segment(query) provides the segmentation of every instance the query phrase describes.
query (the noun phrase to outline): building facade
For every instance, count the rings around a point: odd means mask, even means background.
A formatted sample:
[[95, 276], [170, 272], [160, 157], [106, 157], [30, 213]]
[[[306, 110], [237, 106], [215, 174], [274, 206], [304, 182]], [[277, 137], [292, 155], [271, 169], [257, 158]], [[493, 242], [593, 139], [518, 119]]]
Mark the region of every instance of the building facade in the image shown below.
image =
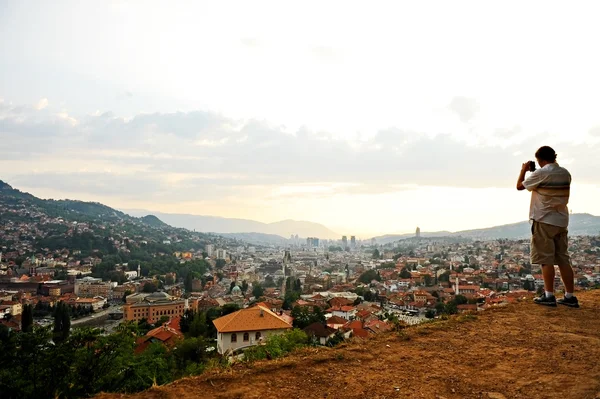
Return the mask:
[[293, 328], [290, 324], [264, 306], [259, 305], [251, 308], [242, 309], [238, 311], [214, 320], [213, 323], [217, 330], [217, 349], [220, 354], [228, 354], [238, 350], [259, 344], [269, 336], [282, 334]]
[[99, 296], [106, 298], [112, 299], [112, 282], [105, 282], [100, 279], [96, 278], [89, 277], [85, 277], [75, 281], [74, 291], [77, 296], [83, 297], [87, 297], [91, 298]]
[[182, 316], [185, 310], [185, 300], [174, 299], [164, 292], [156, 292], [144, 297], [136, 295], [127, 296], [127, 302], [123, 307], [123, 319], [130, 321], [138, 321], [145, 318], [149, 323], [154, 323], [164, 316], [172, 317]]

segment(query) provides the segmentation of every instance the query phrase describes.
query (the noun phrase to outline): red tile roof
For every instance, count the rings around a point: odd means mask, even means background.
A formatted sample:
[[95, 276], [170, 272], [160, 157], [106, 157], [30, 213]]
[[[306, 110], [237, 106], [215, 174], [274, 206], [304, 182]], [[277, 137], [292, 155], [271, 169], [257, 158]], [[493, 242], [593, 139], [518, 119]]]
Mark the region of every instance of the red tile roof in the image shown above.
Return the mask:
[[293, 327], [283, 319], [268, 309], [262, 306], [255, 306], [255, 307], [243, 309], [214, 320], [213, 322], [219, 333], [229, 332], [252, 331], [283, 329], [290, 329]]

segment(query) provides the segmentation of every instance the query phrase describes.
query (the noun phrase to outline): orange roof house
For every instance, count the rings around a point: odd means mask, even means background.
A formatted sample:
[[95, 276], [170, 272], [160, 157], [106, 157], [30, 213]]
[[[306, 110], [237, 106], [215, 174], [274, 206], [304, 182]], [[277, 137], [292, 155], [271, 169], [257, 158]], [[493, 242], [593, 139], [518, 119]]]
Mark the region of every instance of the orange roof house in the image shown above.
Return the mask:
[[178, 340], [183, 339], [184, 336], [180, 329], [180, 317], [176, 317], [165, 323], [161, 326], [149, 331], [145, 336], [138, 339], [135, 353], [142, 353], [151, 343], [159, 342], [170, 348], [172, 348]]
[[292, 328], [292, 325], [266, 307], [259, 305], [253, 307], [240, 310], [214, 320], [213, 323], [217, 330], [217, 348], [219, 353], [223, 354], [246, 348], [260, 343], [270, 335], [280, 334]]

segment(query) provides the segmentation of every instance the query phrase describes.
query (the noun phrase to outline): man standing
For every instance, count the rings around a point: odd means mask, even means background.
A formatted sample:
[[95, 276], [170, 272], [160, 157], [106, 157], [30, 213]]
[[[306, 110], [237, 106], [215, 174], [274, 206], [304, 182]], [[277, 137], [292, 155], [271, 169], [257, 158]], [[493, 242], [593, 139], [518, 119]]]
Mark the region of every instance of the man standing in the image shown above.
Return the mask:
[[[531, 253], [531, 263], [541, 265], [545, 291], [540, 297], [533, 299], [536, 304], [556, 307], [557, 303], [571, 307], [579, 307], [577, 298], [573, 295], [574, 289], [574, 274], [572, 269], [568, 252], [568, 228], [569, 215], [567, 206], [570, 192], [571, 175], [567, 170], [556, 163], [556, 153], [551, 147], [543, 146], [538, 149], [535, 156], [540, 169], [536, 170], [534, 162], [527, 162], [523, 164], [517, 183], [517, 191], [526, 189], [532, 192], [529, 217], [532, 224]], [[555, 272], [554, 265], [558, 265], [563, 283], [565, 287], [565, 296], [557, 301], [554, 295], [554, 284]], [[527, 171], [533, 171], [526, 180], [525, 177]]]

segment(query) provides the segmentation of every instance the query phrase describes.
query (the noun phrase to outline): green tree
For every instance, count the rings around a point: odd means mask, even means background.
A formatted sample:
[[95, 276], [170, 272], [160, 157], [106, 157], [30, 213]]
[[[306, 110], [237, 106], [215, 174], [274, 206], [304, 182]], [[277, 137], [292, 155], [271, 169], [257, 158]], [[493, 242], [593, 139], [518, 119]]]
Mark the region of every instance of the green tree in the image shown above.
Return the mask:
[[261, 283], [255, 282], [253, 284], [252, 295], [257, 299], [263, 296], [264, 294], [264, 290], [260, 284]]
[[405, 267], [401, 270], [400, 275], [400, 277], [404, 279], [407, 279], [412, 277], [412, 275], [409, 270]]
[[129, 294], [130, 296], [132, 292], [130, 290], [126, 290], [124, 293], [124, 294], [122, 298], [123, 303], [126, 303], [126, 299]]
[[33, 328], [33, 310], [32, 305], [26, 304], [23, 308], [22, 312], [21, 325], [21, 330], [24, 332], [32, 332]]
[[157, 291], [158, 289], [157, 285], [153, 282], [146, 282], [143, 287], [142, 290], [144, 293], [152, 293]]
[[425, 314], [425, 317], [429, 319], [433, 319], [435, 316], [435, 311], [431, 309], [428, 309]]
[[447, 303], [444, 308], [444, 313], [449, 314], [456, 314], [458, 311], [457, 305], [455, 301], [451, 301]]
[[302, 292], [302, 288], [300, 279], [296, 279], [294, 282], [294, 286], [293, 288], [296, 292], [300, 293]]
[[190, 327], [195, 315], [195, 313], [192, 309], [188, 308], [184, 312], [180, 319], [180, 328], [181, 332], [185, 334], [189, 331]]
[[438, 276], [440, 277], [438, 278], [440, 282], [449, 282], [450, 278], [450, 273], [451, 272], [447, 271]]
[[321, 308], [317, 306], [313, 306], [312, 309], [306, 306], [295, 306], [292, 310], [291, 315], [294, 319], [293, 323], [293, 327], [302, 329], [313, 323], [318, 322], [325, 323], [325, 316]]
[[461, 294], [455, 296], [454, 301], [457, 305], [466, 304], [468, 303], [468, 299], [463, 295], [459, 295]]
[[65, 341], [69, 337], [71, 324], [70, 319], [70, 314], [68, 306], [62, 301], [59, 301], [54, 311], [54, 317], [53, 340], [56, 342], [60, 342]]
[[381, 278], [379, 274], [378, 274], [376, 270], [371, 269], [364, 272], [360, 275], [359, 280], [361, 282], [365, 284], [369, 284], [374, 280], [381, 281]]
[[187, 338], [183, 342], [179, 343], [174, 351], [175, 358], [179, 369], [185, 370], [189, 368], [190, 363], [199, 363], [208, 358], [208, 352], [206, 351], [208, 344], [203, 336], [195, 336], [197, 337]]
[[269, 275], [265, 277], [265, 279], [264, 284], [263, 282], [264, 287], [268, 288], [272, 287], [281, 286], [281, 284], [280, 283], [276, 284], [274, 281], [272, 276]]
[[288, 310], [292, 309], [292, 304], [299, 299], [300, 296], [299, 293], [292, 291], [286, 291], [284, 298], [284, 303], [283, 301], [282, 307], [283, 309]]
[[198, 337], [206, 335], [207, 331], [206, 313], [202, 312], [199, 312], [195, 314], [191, 324], [190, 324], [188, 336], [192, 337]]
[[242, 283], [241, 289], [244, 294], [246, 293], [249, 287], [249, 286], [246, 280], [243, 280]]
[[237, 311], [241, 309], [240, 308], [237, 304], [232, 303], [228, 303], [228, 304], [223, 305], [221, 309], [221, 315], [224, 316], [226, 315]]
[[429, 274], [425, 274], [424, 277], [424, 281], [426, 286], [429, 287], [433, 285], [433, 279]]
[[373, 253], [372, 254], [372, 258], [375, 259], [379, 259], [381, 258], [380, 251], [378, 249], [374, 249]]
[[187, 293], [191, 293], [192, 292], [193, 282], [193, 277], [192, 273], [188, 273], [185, 278], [184, 281], [184, 286], [185, 290]]

